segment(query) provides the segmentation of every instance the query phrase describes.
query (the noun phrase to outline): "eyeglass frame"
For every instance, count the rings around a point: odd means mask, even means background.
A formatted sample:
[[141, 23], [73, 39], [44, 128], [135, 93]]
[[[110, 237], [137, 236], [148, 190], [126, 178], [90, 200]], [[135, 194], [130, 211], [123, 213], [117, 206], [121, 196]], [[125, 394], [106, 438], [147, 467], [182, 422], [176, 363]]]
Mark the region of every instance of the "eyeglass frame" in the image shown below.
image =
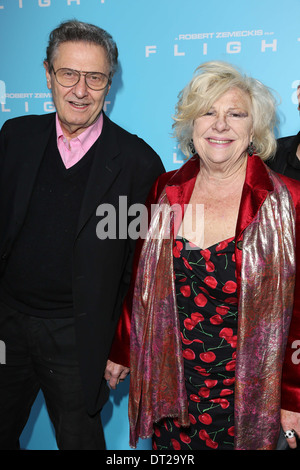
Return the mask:
[[[54, 74], [56, 80], [58, 84], [66, 88], [71, 88], [79, 83], [80, 80], [82, 75], [84, 76], [86, 86], [94, 91], [101, 91], [105, 89], [111, 82], [111, 77], [101, 72], [78, 71], [78, 70], [67, 67], [62, 67], [58, 69], [55, 71], [53, 65], [51, 68]], [[78, 75], [78, 81], [72, 85], [62, 85], [58, 80], [56, 76], [56, 74], [59, 70], [63, 70], [62, 69], [70, 70], [77, 73]], [[89, 74], [96, 74], [94, 73], [100, 74], [106, 77], [108, 81], [107, 80], [107, 84], [104, 87], [99, 89], [95, 89], [89, 86], [86, 80], [86, 75]]]

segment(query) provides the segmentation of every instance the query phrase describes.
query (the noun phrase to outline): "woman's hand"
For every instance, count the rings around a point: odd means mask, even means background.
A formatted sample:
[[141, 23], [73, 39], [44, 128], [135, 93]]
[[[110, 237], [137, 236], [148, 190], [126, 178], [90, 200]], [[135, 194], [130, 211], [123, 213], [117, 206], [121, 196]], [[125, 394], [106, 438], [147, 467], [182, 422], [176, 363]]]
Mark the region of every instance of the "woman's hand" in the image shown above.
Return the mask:
[[[291, 430], [295, 431], [296, 435], [300, 438], [300, 413], [284, 410], [282, 408], [281, 413], [281, 424], [284, 432], [291, 431]], [[286, 438], [289, 445], [294, 450], [297, 446], [296, 436], [290, 438]]]

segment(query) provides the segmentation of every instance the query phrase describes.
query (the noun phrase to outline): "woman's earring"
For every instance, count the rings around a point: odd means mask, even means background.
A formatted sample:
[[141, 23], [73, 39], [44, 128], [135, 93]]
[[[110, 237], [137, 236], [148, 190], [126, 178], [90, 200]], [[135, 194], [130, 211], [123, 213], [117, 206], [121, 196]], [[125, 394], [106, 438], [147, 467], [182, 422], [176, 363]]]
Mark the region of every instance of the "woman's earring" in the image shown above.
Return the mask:
[[192, 155], [194, 155], [196, 152], [193, 141], [193, 139], [191, 139], [189, 144], [189, 148]]
[[255, 148], [252, 141], [251, 141], [247, 149], [248, 154], [249, 156], [253, 156], [254, 152], [255, 152]]

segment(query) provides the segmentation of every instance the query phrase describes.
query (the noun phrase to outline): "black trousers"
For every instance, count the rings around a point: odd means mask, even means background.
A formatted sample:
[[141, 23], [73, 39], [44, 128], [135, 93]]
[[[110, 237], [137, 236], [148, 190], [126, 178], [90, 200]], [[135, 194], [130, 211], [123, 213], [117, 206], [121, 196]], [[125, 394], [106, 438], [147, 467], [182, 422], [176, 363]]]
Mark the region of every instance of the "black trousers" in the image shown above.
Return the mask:
[[57, 445], [60, 450], [105, 450], [105, 441], [100, 414], [91, 417], [86, 412], [78, 363], [76, 347], [74, 323], [74, 319], [45, 319], [22, 314], [14, 310], [0, 302], [0, 340], [5, 343], [6, 353], [5, 364], [0, 363], [0, 450], [15, 450], [19, 448], [19, 438], [28, 419], [31, 408], [39, 391], [42, 390], [49, 415], [55, 429]]

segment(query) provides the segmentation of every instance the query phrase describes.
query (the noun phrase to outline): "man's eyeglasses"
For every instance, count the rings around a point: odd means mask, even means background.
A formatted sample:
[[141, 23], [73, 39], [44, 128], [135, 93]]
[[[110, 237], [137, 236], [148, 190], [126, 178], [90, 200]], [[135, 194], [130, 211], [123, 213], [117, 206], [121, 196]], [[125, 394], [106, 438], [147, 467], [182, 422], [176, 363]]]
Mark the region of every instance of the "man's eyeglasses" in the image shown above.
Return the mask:
[[82, 74], [85, 78], [85, 82], [88, 87], [93, 90], [98, 91], [103, 90], [107, 86], [110, 80], [108, 76], [100, 72], [81, 72], [73, 69], [67, 68], [61, 68], [56, 71], [52, 68], [53, 72], [57, 81], [61, 86], [66, 87], [72, 87], [76, 85], [80, 80]]

